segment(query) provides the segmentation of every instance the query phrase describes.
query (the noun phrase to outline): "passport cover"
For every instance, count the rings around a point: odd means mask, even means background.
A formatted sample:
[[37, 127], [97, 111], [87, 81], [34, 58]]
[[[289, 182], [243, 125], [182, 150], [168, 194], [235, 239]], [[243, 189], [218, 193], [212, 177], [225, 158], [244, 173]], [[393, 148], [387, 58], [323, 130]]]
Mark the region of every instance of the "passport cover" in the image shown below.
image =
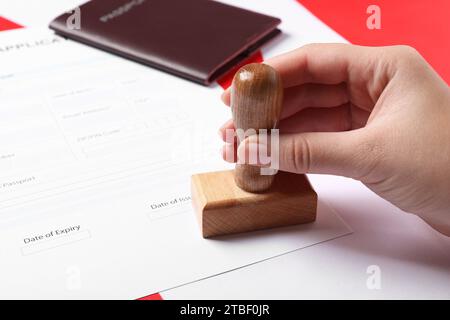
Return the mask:
[[[205, 85], [209, 84], [250, 55], [264, 43], [279, 33], [277, 27], [281, 21], [280, 19], [209, 0], [92, 0], [82, 5], [78, 9], [61, 15], [51, 22], [50, 28], [60, 35], [191, 80]], [[70, 22], [78, 10], [79, 13], [79, 27]]]

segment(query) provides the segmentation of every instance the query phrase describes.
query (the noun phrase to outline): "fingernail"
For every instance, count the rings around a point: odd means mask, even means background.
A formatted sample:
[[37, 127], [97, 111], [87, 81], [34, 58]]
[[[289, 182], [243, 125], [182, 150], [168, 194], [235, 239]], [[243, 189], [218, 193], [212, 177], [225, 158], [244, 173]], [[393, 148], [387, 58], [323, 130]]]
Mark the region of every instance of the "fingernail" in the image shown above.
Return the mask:
[[226, 96], [228, 95], [228, 90], [225, 90], [221, 95], [221, 99], [224, 104], [228, 106], [229, 106], [229, 101], [226, 100]]
[[227, 144], [223, 146], [221, 150], [221, 155], [224, 160], [231, 163], [235, 162], [234, 147], [234, 145], [228, 144]]
[[234, 143], [235, 141], [236, 134], [234, 129], [227, 128], [226, 130], [225, 128], [224, 136], [222, 133], [222, 138], [225, 142], [230, 143]]

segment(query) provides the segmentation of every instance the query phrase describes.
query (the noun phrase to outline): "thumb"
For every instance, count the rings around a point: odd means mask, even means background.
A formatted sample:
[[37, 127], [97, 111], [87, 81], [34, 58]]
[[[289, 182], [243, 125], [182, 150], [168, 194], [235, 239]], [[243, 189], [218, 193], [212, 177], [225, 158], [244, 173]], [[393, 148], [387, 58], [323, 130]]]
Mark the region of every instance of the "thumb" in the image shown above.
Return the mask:
[[[361, 129], [342, 132], [321, 132], [286, 134], [280, 134], [278, 142], [278, 152], [276, 152], [276, 140], [261, 138], [255, 135], [249, 137], [239, 145], [237, 154], [239, 161], [247, 162], [246, 158], [260, 159], [257, 155], [266, 152], [271, 157], [270, 161], [272, 165], [276, 160], [271, 156], [278, 154], [278, 169], [285, 171], [296, 173], [308, 173], [331, 174], [344, 176], [360, 180], [366, 176], [376, 164], [379, 157], [379, 148], [377, 148], [376, 140], [370, 137], [365, 130], [365, 127]], [[258, 165], [267, 165], [267, 161]], [[251, 157], [255, 151], [259, 153]], [[250, 155], [250, 157], [244, 157], [244, 155]]]

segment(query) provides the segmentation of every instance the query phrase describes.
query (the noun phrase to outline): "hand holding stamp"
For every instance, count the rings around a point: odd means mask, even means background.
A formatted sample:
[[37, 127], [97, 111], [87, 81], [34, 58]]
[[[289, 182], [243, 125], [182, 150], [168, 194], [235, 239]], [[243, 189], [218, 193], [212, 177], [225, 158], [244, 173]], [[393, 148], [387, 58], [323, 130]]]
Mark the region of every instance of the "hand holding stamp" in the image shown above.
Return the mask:
[[[305, 175], [280, 172], [275, 175], [261, 175], [261, 168], [245, 164], [237, 164], [234, 170], [197, 174], [192, 177], [191, 189], [193, 205], [198, 217], [203, 237], [209, 237], [305, 223], [314, 221], [316, 217], [317, 197]], [[256, 134], [258, 129], [270, 129], [275, 128], [281, 112], [283, 90], [280, 78], [276, 71], [268, 65], [260, 64], [251, 64], [243, 67], [237, 72], [233, 80], [231, 95], [231, 101], [233, 118], [237, 131], [245, 131], [252, 130]], [[238, 134], [238, 140], [242, 140], [243, 136]]]

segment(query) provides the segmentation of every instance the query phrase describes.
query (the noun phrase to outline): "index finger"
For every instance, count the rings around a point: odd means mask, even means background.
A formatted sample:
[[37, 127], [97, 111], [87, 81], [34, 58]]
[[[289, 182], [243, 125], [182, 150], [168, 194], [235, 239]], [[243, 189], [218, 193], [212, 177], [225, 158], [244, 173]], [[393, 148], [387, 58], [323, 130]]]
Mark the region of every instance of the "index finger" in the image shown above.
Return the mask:
[[[328, 44], [310, 44], [264, 61], [264, 63], [274, 67], [280, 74], [283, 84], [285, 88], [296, 86], [307, 83], [336, 84], [354, 81], [367, 82], [367, 77], [373, 75], [370, 69], [376, 68], [378, 64], [374, 63], [378, 56], [377, 51], [373, 48], [336, 43]], [[230, 105], [230, 87], [222, 95], [222, 100], [226, 105]]]

